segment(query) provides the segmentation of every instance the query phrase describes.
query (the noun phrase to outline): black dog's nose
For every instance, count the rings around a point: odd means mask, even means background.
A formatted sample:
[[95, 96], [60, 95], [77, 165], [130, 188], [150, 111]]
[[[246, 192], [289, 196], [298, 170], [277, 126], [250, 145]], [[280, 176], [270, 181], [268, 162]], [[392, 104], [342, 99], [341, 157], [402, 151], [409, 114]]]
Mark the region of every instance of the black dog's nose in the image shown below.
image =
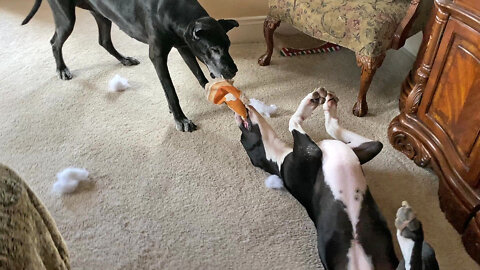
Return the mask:
[[235, 64], [230, 68], [229, 69], [224, 76], [227, 79], [232, 79], [236, 74], [238, 70], [237, 66]]
[[224, 79], [233, 79], [234, 76], [235, 78], [236, 72], [227, 72], [223, 74]]
[[236, 66], [234, 66], [224, 71], [222, 75], [225, 79], [232, 79], [236, 74], [238, 70]]

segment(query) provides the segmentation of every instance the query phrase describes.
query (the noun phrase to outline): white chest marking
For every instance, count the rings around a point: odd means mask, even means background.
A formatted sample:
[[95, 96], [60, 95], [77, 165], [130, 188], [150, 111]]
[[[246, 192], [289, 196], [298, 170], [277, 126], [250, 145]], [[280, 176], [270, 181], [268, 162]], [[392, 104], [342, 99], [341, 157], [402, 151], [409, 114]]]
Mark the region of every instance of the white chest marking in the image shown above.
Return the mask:
[[365, 252], [363, 248], [358, 242], [354, 241], [352, 241], [352, 245], [349, 250], [347, 254], [348, 260], [349, 258], [347, 269], [350, 270], [374, 270], [371, 259]]
[[401, 235], [399, 230], [397, 230], [397, 237], [400, 247], [405, 263], [405, 270], [410, 270], [411, 268], [410, 262], [413, 248], [414, 246], [414, 241], [411, 239], [406, 238]]
[[347, 213], [353, 226], [354, 236], [356, 236], [356, 228], [364, 195], [367, 187], [365, 178], [361, 169], [358, 159], [352, 149], [342, 142], [335, 140], [323, 140], [319, 145], [322, 151], [322, 167], [326, 184], [329, 186], [335, 199], [341, 201], [345, 205]]
[[[322, 151], [322, 168], [324, 175], [325, 182], [330, 188], [335, 199], [341, 201], [345, 206], [345, 210], [352, 224], [353, 234], [354, 239], [357, 239], [356, 227], [358, 223], [363, 198], [367, 188], [366, 180], [357, 157], [351, 148], [344, 143], [337, 140], [323, 140], [318, 144]], [[359, 241], [353, 240], [347, 255], [349, 259], [348, 270], [366, 270], [373, 269], [371, 260], [366, 254]]]

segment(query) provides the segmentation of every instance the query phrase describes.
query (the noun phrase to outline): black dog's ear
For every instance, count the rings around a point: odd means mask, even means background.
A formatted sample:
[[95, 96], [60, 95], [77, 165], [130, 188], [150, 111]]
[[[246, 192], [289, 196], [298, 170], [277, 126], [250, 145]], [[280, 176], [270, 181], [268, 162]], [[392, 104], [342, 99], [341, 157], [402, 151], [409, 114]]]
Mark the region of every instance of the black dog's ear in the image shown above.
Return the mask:
[[369, 141], [371, 142], [366, 142], [352, 149], [357, 156], [360, 162], [360, 164], [363, 164], [369, 161], [375, 157], [382, 149], [383, 148], [383, 144], [381, 142], [377, 141]]
[[221, 19], [219, 20], [218, 21], [221, 26], [222, 26], [225, 31], [226, 32], [227, 32], [233, 28], [239, 26], [239, 23], [235, 20], [228, 19], [228, 20]]
[[204, 34], [206, 30], [202, 23], [196, 21], [193, 29], [193, 33], [192, 34], [194, 39], [196, 40], [200, 39], [200, 37]]

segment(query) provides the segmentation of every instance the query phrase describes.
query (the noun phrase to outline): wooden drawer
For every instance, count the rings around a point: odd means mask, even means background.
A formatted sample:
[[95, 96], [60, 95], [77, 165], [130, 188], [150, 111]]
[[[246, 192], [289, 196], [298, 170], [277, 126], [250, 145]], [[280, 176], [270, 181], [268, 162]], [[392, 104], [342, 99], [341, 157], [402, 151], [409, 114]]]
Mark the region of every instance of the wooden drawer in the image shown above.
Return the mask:
[[470, 187], [478, 193], [480, 186], [480, 140], [480, 75], [480, 47], [480, 33], [467, 25], [455, 19], [450, 19], [447, 23], [432, 69], [419, 110], [419, 118], [434, 134], [439, 141], [438, 145], [442, 145], [444, 154], [450, 165]]
[[[443, 212], [445, 212], [446, 216], [448, 220], [454, 227], [459, 233], [463, 233], [467, 224], [468, 224], [470, 217], [471, 219], [473, 209], [479, 205], [478, 203], [476, 204], [470, 205], [464, 202], [465, 198], [458, 195], [449, 185], [445, 179], [441, 179], [439, 185], [439, 189], [438, 193], [440, 202], [440, 206]], [[440, 177], [443, 176], [439, 173]]]
[[476, 215], [476, 216], [473, 217], [469, 223], [462, 237], [462, 241], [467, 251], [473, 259], [477, 261], [478, 262], [480, 262], [480, 214], [478, 211]]
[[468, 11], [472, 12], [473, 13], [480, 14], [480, 1], [478, 0], [455, 0], [454, 3]]

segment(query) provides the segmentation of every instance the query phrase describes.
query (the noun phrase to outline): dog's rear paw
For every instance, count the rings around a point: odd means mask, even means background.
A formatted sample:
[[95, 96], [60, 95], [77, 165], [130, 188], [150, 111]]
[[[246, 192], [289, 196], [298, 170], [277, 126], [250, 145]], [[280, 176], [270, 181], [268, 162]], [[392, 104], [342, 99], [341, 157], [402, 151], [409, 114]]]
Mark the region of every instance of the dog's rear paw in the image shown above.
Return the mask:
[[337, 106], [339, 100], [337, 96], [332, 92], [327, 92], [327, 94], [325, 98], [325, 102], [323, 105], [323, 109], [326, 111], [330, 111], [328, 112], [332, 113], [336, 112]]
[[68, 68], [64, 67], [66, 68], [60, 69], [58, 69], [57, 72], [58, 75], [61, 80], [68, 80], [72, 79], [73, 76], [72, 75]]
[[123, 65], [125, 66], [129, 66], [138, 65], [140, 62], [136, 59], [132, 57], [126, 57], [121, 60], [120, 60]]
[[319, 92], [316, 90], [307, 95], [300, 103], [294, 115], [294, 116], [299, 117], [300, 117], [301, 121], [305, 120], [310, 117], [313, 111], [317, 108], [319, 104], [323, 103], [325, 99], [323, 97], [323, 102], [321, 96]]
[[324, 104], [327, 94], [327, 92], [323, 87], [315, 89], [312, 93], [312, 96], [316, 98], [317, 103], [322, 104]]
[[176, 129], [183, 132], [192, 132], [197, 129], [197, 127], [191, 120], [184, 118], [186, 119], [179, 120], [175, 120], [176, 124]]

